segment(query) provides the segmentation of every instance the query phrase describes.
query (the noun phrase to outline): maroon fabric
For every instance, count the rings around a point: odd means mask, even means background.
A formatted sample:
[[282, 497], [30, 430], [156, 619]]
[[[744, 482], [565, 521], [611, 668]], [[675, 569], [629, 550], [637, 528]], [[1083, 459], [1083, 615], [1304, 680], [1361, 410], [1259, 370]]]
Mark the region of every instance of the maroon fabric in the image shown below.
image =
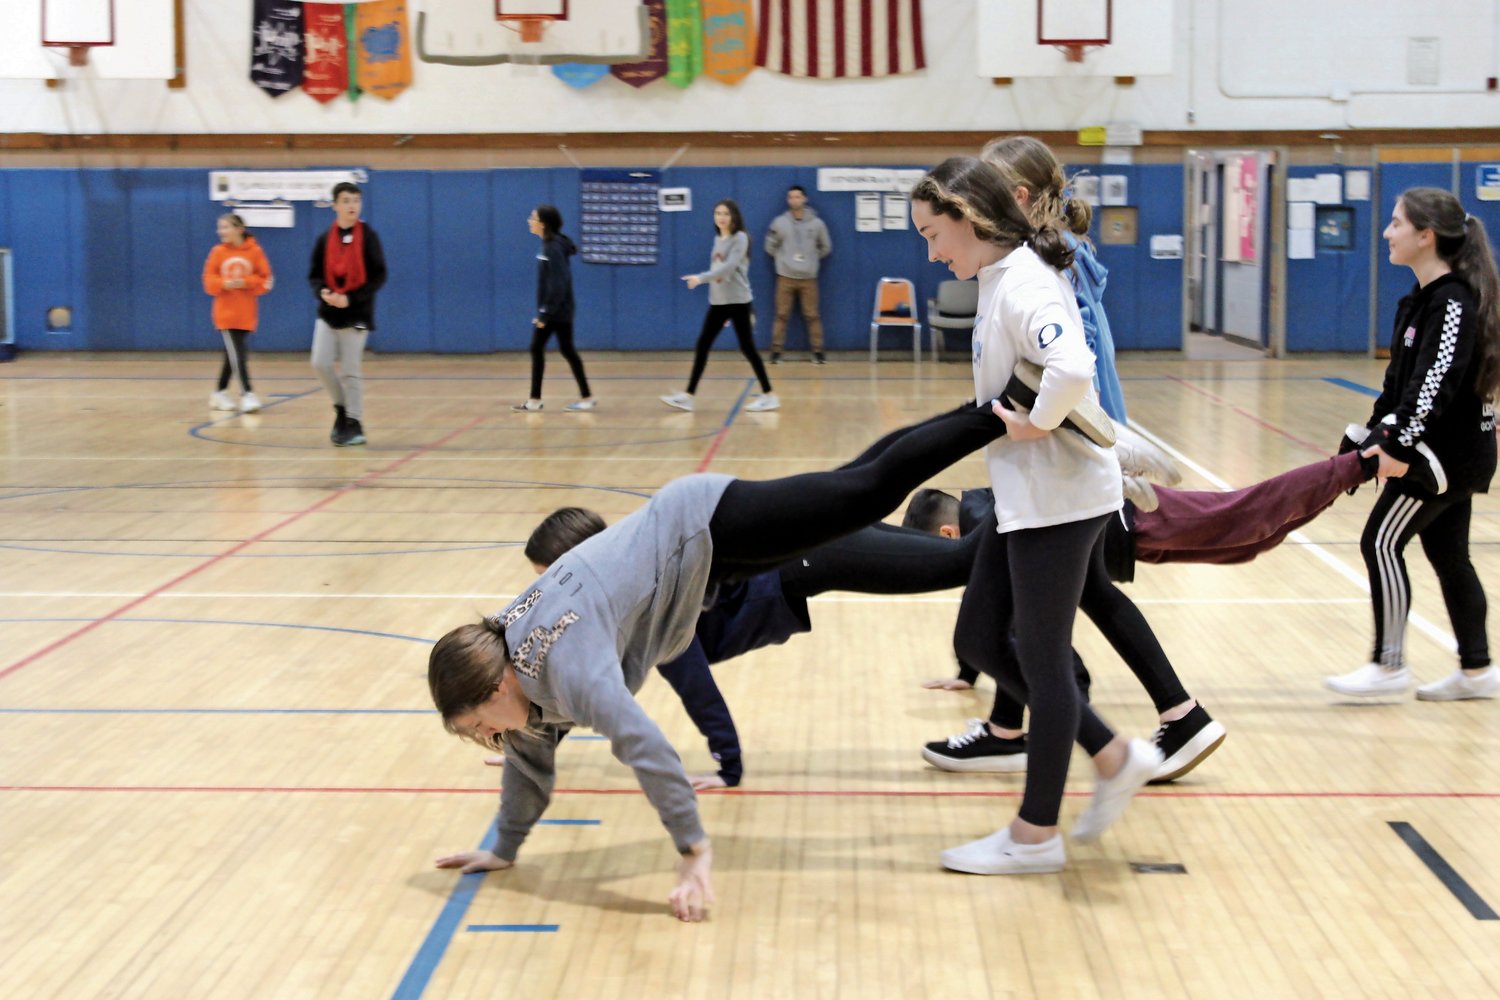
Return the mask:
[[1358, 452], [1352, 452], [1295, 469], [1251, 486], [1231, 492], [1189, 491], [1155, 487], [1161, 505], [1153, 512], [1136, 512], [1134, 531], [1137, 562], [1230, 564], [1246, 562], [1280, 544], [1286, 537], [1326, 510], [1342, 494], [1365, 480]]

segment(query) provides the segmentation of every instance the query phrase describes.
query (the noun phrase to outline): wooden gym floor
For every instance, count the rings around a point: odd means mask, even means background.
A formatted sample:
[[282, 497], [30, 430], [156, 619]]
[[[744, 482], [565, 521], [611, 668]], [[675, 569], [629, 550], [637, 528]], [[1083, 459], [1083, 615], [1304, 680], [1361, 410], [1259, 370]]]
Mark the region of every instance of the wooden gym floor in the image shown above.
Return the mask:
[[[427, 644], [452, 626], [498, 608], [530, 578], [518, 545], [544, 513], [578, 503], [618, 520], [669, 478], [703, 468], [760, 478], [837, 465], [884, 431], [951, 405], [969, 392], [968, 367], [839, 357], [822, 369], [795, 358], [772, 370], [784, 409], [747, 414], [744, 361], [716, 353], [695, 414], [667, 410], [655, 397], [682, 386], [686, 355], [585, 355], [601, 408], [570, 415], [566, 365], [552, 357], [544, 413], [510, 413], [525, 391], [525, 356], [370, 358], [365, 448], [332, 449], [328, 403], [300, 355], [252, 358], [264, 412], [241, 418], [205, 408], [218, 360], [210, 355], [28, 355], [0, 372], [0, 993], [25, 998], [536, 997], [1480, 997], [1500, 992], [1500, 875], [1491, 840], [1500, 824], [1500, 707], [1493, 703], [1337, 705], [1319, 679], [1365, 662], [1370, 632], [1357, 541], [1374, 489], [1344, 500], [1283, 548], [1246, 567], [1144, 567], [1129, 591], [1144, 608], [1189, 688], [1229, 730], [1224, 747], [1184, 781], [1145, 793], [1097, 848], [1073, 847], [1063, 875], [983, 879], [940, 871], [939, 851], [994, 830], [1014, 813], [1020, 777], [942, 774], [923, 765], [919, 747], [986, 713], [991, 692], [924, 691], [919, 681], [950, 673], [955, 592], [914, 599], [834, 595], [814, 602], [815, 632], [716, 670], [746, 747], [746, 784], [701, 798], [716, 857], [717, 907], [706, 925], [678, 925], [664, 905], [675, 857], [654, 813], [603, 742], [576, 735], [560, 754], [559, 795], [513, 871], [465, 878], [431, 867], [437, 854], [480, 845], [492, 825], [498, 773], [439, 727], [424, 688]], [[1383, 364], [1345, 357], [1225, 363], [1130, 355], [1120, 364], [1134, 422], [1176, 452], [1192, 488], [1237, 487], [1327, 454], [1347, 422], [1366, 417]], [[1118, 728], [1148, 736], [1156, 724], [1149, 702], [1092, 627], [1081, 620], [1077, 642], [1095, 677], [1095, 701]], [[1414, 545], [1410, 663], [1421, 682], [1453, 670], [1445, 614], [1431, 573]], [[695, 771], [711, 769], [704, 746], [665, 683], [650, 681], [640, 696]], [[1477, 501], [1473, 556], [1486, 583], [1500, 581], [1500, 504]], [[952, 489], [984, 484], [981, 462], [970, 458], [936, 480]], [[1081, 810], [1090, 782], [1077, 758], [1063, 825]]]

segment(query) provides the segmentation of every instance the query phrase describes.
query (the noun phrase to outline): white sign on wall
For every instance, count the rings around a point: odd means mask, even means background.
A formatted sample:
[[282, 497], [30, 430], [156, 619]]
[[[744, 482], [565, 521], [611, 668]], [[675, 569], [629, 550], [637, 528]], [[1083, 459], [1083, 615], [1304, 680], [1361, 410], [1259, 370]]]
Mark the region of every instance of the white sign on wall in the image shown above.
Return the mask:
[[326, 202], [331, 201], [333, 187], [340, 182], [363, 184], [369, 179], [365, 170], [262, 171], [213, 171], [209, 174], [211, 199], [217, 201], [299, 201]]
[[819, 168], [817, 186], [818, 191], [891, 191], [907, 193], [920, 181], [926, 171], [921, 169], [861, 168], [837, 168]]
[[691, 210], [692, 206], [691, 189], [686, 187], [675, 187], [671, 188], [661, 188], [658, 192], [658, 206], [660, 212], [686, 212]]

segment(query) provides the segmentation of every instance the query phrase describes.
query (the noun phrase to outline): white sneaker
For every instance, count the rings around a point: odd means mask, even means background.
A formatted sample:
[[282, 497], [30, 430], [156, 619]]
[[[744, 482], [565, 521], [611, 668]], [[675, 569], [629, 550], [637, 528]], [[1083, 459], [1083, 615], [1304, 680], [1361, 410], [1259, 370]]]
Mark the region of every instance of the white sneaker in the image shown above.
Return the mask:
[[1357, 697], [1385, 697], [1404, 694], [1410, 684], [1410, 673], [1406, 667], [1387, 668], [1375, 663], [1369, 663], [1347, 673], [1323, 678], [1325, 688], [1346, 696]]
[[1124, 497], [1133, 503], [1137, 510], [1144, 512], [1151, 512], [1157, 510], [1159, 506], [1159, 498], [1152, 483], [1142, 475], [1127, 474], [1122, 479]]
[[566, 405], [565, 410], [574, 412], [589, 411], [595, 409], [597, 405], [597, 401], [590, 397]]
[[243, 413], [253, 413], [259, 411], [262, 407], [262, 403], [256, 395], [252, 392], [247, 391], [240, 398], [238, 409]]
[[511, 405], [511, 410], [519, 412], [536, 412], [544, 409], [542, 401], [534, 399], [529, 399], [525, 402]]
[[210, 406], [212, 410], [236, 411], [238, 406], [232, 397], [226, 391], [220, 390], [211, 394], [210, 399]]
[[694, 398], [691, 394], [684, 392], [673, 394], [660, 396], [661, 401], [671, 407], [690, 412], [694, 411]]
[[1089, 806], [1072, 827], [1069, 835], [1076, 841], [1085, 843], [1097, 840], [1109, 826], [1121, 816], [1133, 797], [1157, 772], [1164, 761], [1161, 751], [1152, 744], [1140, 739], [1131, 739], [1128, 744], [1126, 760], [1116, 775], [1108, 779], [1096, 778], [1093, 796]]
[[1500, 670], [1492, 666], [1482, 671], [1470, 673], [1460, 670], [1436, 682], [1421, 686], [1417, 689], [1416, 699], [1427, 701], [1447, 701], [1495, 698], [1500, 692]]
[[756, 412], [777, 410], [780, 406], [778, 396], [774, 392], [760, 395], [748, 403], [745, 408], [748, 411]]
[[979, 875], [1046, 873], [1060, 872], [1065, 867], [1066, 855], [1062, 837], [1058, 834], [1040, 844], [1020, 844], [1013, 841], [1008, 827], [984, 838], [941, 852], [941, 863], [945, 869]]
[[1181, 482], [1182, 474], [1168, 454], [1156, 445], [1127, 427], [1116, 423], [1116, 435], [1115, 452], [1125, 475], [1141, 476], [1158, 483], [1174, 486]]

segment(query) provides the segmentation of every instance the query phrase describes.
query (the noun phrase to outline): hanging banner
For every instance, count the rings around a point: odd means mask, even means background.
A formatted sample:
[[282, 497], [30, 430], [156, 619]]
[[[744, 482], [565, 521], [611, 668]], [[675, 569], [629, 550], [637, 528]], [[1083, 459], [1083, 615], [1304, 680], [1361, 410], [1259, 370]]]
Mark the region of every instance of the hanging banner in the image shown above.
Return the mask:
[[250, 75], [252, 83], [272, 96], [277, 97], [299, 86], [303, 78], [303, 3], [284, 0], [254, 0], [252, 11], [252, 49]]
[[702, 38], [703, 33], [699, 0], [666, 0], [666, 20], [669, 69], [667, 75], [668, 82], [679, 87], [688, 87], [703, 70]]
[[346, 91], [349, 77], [344, 10], [343, 4], [304, 3], [305, 68], [302, 86], [309, 96], [322, 103], [328, 103]]
[[358, 75], [357, 43], [356, 39], [357, 3], [345, 3], [344, 7], [345, 15], [345, 38], [347, 49], [350, 55], [347, 61], [347, 92], [351, 102], [357, 101], [363, 92], [360, 86]]
[[701, 17], [703, 29], [702, 74], [723, 84], [736, 85], [755, 69], [755, 41], [752, 0], [701, 0]]
[[769, 70], [791, 76], [822, 79], [887, 76], [915, 72], [925, 68], [921, 0], [760, 0], [758, 24], [759, 36], [757, 64]]
[[574, 89], [583, 89], [610, 75], [608, 64], [563, 63], [552, 66], [552, 72], [556, 77]]
[[374, 0], [357, 5], [355, 34], [358, 42], [355, 48], [356, 79], [361, 90], [388, 101], [397, 98], [412, 82], [411, 40], [406, 0]]
[[614, 64], [610, 70], [611, 74], [634, 87], [643, 87], [667, 75], [668, 65], [665, 0], [646, 0], [650, 21], [650, 44], [646, 58], [637, 62]]

